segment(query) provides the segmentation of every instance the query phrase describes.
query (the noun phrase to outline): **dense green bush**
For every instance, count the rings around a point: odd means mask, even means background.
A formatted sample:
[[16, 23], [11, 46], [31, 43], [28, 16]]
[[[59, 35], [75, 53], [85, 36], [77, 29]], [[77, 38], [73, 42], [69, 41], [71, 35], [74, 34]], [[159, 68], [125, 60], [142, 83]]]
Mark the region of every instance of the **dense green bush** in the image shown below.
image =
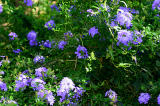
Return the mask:
[[17, 105], [21, 106], [39, 105], [37, 106], [54, 105], [58, 106], [61, 105], [85, 105], [89, 106], [106, 105], [138, 105], [142, 104], [155, 105], [160, 104], [160, 91], [159, 87], [160, 67], [160, 13], [159, 9], [160, 5], [160, 0], [106, 0], [69, 0], [59, 0], [55, 1], [49, 0], [2, 0], [0, 8], [0, 100], [1, 105]]

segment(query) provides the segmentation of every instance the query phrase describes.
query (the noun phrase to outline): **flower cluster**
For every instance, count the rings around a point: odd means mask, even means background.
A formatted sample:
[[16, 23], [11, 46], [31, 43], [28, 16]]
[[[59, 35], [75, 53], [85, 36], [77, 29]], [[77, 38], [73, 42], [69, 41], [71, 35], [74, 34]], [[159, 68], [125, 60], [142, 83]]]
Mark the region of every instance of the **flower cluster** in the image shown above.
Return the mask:
[[30, 31], [27, 35], [27, 38], [29, 41], [30, 46], [37, 46], [37, 44], [38, 44], [36, 39], [37, 35], [38, 34], [34, 31]]
[[54, 9], [56, 9], [57, 13], [58, 12], [62, 11], [58, 8], [58, 6], [54, 4], [49, 7], [53, 10]]
[[55, 23], [54, 20], [51, 20], [45, 23], [45, 27], [49, 29], [47, 30], [50, 30], [55, 27]]
[[119, 41], [117, 43], [118, 47], [120, 43], [121, 43], [126, 46], [128, 46], [129, 43], [134, 43], [132, 44], [137, 45], [141, 43], [142, 41], [142, 37], [143, 37], [141, 33], [140, 32], [135, 30], [136, 31], [132, 32], [127, 30], [121, 30], [118, 32], [118, 36], [117, 40]]
[[56, 43], [53, 41], [48, 41], [50, 40], [43, 41], [43, 39], [40, 43], [39, 41], [39, 46], [43, 46], [47, 48], [51, 48], [53, 45], [52, 44]]
[[52, 92], [47, 90], [39, 90], [37, 94], [39, 98], [46, 99], [48, 103], [52, 106], [54, 104], [55, 100], [55, 99]]
[[28, 6], [32, 6], [33, 2], [32, 0], [24, 0], [24, 3]]
[[34, 63], [40, 62], [38, 63], [43, 63], [45, 60], [46, 59], [42, 56], [37, 56], [33, 59]]
[[160, 9], [160, 0], [154, 0], [153, 5], [152, 3], [152, 8], [153, 10], [157, 8], [159, 11]]
[[131, 43], [133, 39], [132, 34], [130, 31], [125, 30], [121, 30], [118, 32], [118, 36], [117, 40], [118, 40], [117, 44], [118, 46], [120, 42], [121, 43], [126, 46], [128, 46], [128, 44], [130, 41]]
[[117, 22], [115, 21], [111, 21], [111, 22], [110, 26], [113, 27], [118, 26]]
[[74, 89], [75, 86], [72, 80], [66, 77], [64, 77], [61, 82], [60, 85], [60, 87], [57, 91], [57, 96], [61, 96], [60, 102], [63, 102], [64, 101], [66, 96], [68, 95], [69, 91]]
[[74, 92], [73, 90], [74, 93], [73, 98], [76, 99], [77, 102], [82, 95], [84, 91], [85, 92], [86, 91], [82, 89], [84, 88], [80, 87], [75, 87]]
[[47, 83], [40, 78], [43, 76], [47, 77], [46, 76], [46, 72], [49, 70], [44, 67], [40, 67], [40, 68], [34, 70], [36, 71], [35, 74], [37, 77], [33, 79], [29, 77], [28, 77], [25, 75], [23, 74], [27, 74], [30, 75], [28, 70], [25, 70], [22, 75], [21, 73], [18, 78], [18, 80], [16, 80], [15, 90], [18, 91], [19, 91], [20, 87], [22, 92], [26, 87], [27, 86], [31, 86], [35, 92], [36, 90], [37, 92], [38, 97], [44, 100], [44, 99], [48, 101], [47, 102], [51, 105], [53, 105], [55, 100], [55, 99], [51, 91], [45, 90], [47, 89], [43, 86]]
[[3, 8], [1, 4], [0, 6], [0, 13], [4, 12], [3, 11]]
[[117, 93], [114, 91], [110, 89], [111, 90], [108, 90], [105, 94], [105, 96], [108, 96], [112, 101], [112, 102], [116, 103], [114, 102], [117, 102]]
[[133, 39], [134, 39], [132, 43], [135, 45], [137, 45], [141, 43], [142, 42], [142, 38], [143, 36], [139, 31], [135, 30], [135, 31], [131, 33], [133, 33], [132, 36], [133, 34]]
[[74, 53], [78, 55], [76, 56], [80, 59], [84, 59], [88, 58], [88, 53], [86, 48], [80, 45], [77, 47], [77, 51]]
[[34, 90], [39, 90], [37, 91], [45, 89], [44, 85], [47, 83], [45, 82], [39, 78], [34, 78], [31, 82], [31, 88], [32, 86]]
[[138, 98], [139, 103], [142, 104], [142, 103], [147, 104], [149, 100], [151, 97], [149, 93], [140, 93], [140, 96]]
[[126, 11], [120, 9], [120, 11], [119, 11], [115, 20], [116, 21], [122, 26], [126, 26], [126, 28], [130, 28], [132, 25], [131, 20], [132, 22], [132, 14]]
[[12, 33], [8, 33], [10, 34], [8, 35], [10, 40], [13, 40], [19, 36], [15, 33], [14, 32], [10, 32]]
[[5, 83], [1, 81], [0, 80], [0, 85], [1, 91], [7, 91], [7, 87]]
[[[55, 99], [51, 91], [45, 90], [47, 89], [43, 86], [47, 83], [39, 78], [40, 77], [44, 76], [42, 75], [43, 73], [41, 72], [47, 72], [47, 69], [45, 67], [41, 67], [37, 69], [36, 68], [36, 72], [35, 75], [38, 76], [38, 77], [31, 80], [31, 88], [32, 86], [33, 90], [38, 91], [37, 93], [38, 97], [43, 99], [47, 100], [47, 102], [51, 105], [53, 105], [55, 100]], [[45, 77], [45, 74], [44, 75]]]
[[18, 91], [19, 91], [20, 87], [22, 92], [26, 87], [27, 86], [29, 86], [29, 80], [27, 79], [29, 79], [26, 75], [22, 74], [20, 74], [18, 80], [15, 81], [16, 83], [15, 87], [16, 86], [15, 90]]
[[18, 49], [17, 50], [13, 50], [14, 53], [17, 54], [21, 52], [23, 50]]
[[57, 91], [57, 96], [61, 96], [60, 102], [63, 102], [68, 94], [69, 94], [69, 91], [74, 89], [75, 87], [75, 85], [72, 80], [67, 77], [64, 77], [60, 83], [60, 87]]
[[35, 69], [35, 75], [38, 77], [44, 77], [45, 76], [46, 77], [47, 76], [46, 73], [48, 70], [46, 67], [41, 67], [37, 69]]
[[30, 40], [29, 42], [30, 46], [37, 46], [38, 42], [37, 44], [37, 40]]
[[58, 48], [62, 50], [64, 49], [64, 46], [68, 43], [65, 41], [60, 41], [58, 45]]
[[44, 43], [43, 39], [40, 43], [39, 41], [39, 46], [43, 46], [42, 45], [47, 48], [51, 48], [53, 43], [54, 43], [54, 41], [50, 42], [52, 41], [46, 40]]
[[[61, 96], [60, 101], [61, 102], [66, 101], [64, 100], [68, 100], [71, 102], [68, 104], [73, 104], [72, 99], [74, 98], [77, 102], [78, 100], [78, 98], [83, 95], [81, 94], [84, 92], [83, 88], [77, 87], [75, 85], [72, 80], [67, 77], [64, 77], [60, 83], [60, 87], [57, 91], [57, 96]], [[74, 94], [72, 97], [70, 94], [70, 93], [72, 90]]]
[[94, 35], [98, 34], [98, 32], [99, 34], [98, 29], [97, 30], [95, 26], [91, 28], [90, 28], [88, 32], [90, 36], [91, 35], [93, 38], [94, 36]]
[[30, 40], [36, 40], [37, 35], [35, 31], [30, 31], [27, 36], [27, 39]]
[[43, 45], [45, 46], [43, 47], [51, 48], [52, 43], [48, 40], [46, 40]]

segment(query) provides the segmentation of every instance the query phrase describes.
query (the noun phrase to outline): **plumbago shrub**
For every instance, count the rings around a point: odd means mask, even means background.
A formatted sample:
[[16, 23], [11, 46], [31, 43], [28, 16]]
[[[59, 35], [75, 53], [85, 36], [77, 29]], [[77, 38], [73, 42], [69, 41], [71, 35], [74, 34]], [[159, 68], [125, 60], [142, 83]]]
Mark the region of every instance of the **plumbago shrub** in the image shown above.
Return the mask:
[[0, 105], [6, 105], [25, 106], [36, 105], [43, 106], [48, 105], [63, 106], [96, 105], [138, 105], [142, 104], [155, 105], [160, 105], [160, 51], [160, 0], [123, 0], [69, 0], [59, 0], [55, 1], [49, 0], [2, 0], [0, 3]]

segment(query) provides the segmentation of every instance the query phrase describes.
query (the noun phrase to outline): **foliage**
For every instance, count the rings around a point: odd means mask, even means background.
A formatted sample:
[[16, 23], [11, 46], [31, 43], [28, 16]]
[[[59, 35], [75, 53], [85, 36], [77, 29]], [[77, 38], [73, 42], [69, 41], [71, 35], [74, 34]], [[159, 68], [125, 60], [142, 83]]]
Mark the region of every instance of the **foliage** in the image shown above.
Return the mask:
[[[138, 105], [143, 102], [149, 105], [157, 105], [157, 98], [160, 92], [159, 86], [160, 68], [160, 16], [160, 12], [158, 7], [160, 4], [160, 0], [134, 0], [96, 0], [59, 0], [55, 1], [49, 0], [2, 0], [2, 10], [0, 9], [0, 89], [0, 102], [2, 105], [11, 104], [17, 104], [21, 106], [36, 105], [78, 105]], [[143, 94], [147, 94], [146, 98], [141, 95]], [[112, 91], [112, 93], [107, 93], [106, 91]], [[6, 83], [7, 90], [4, 89]]]

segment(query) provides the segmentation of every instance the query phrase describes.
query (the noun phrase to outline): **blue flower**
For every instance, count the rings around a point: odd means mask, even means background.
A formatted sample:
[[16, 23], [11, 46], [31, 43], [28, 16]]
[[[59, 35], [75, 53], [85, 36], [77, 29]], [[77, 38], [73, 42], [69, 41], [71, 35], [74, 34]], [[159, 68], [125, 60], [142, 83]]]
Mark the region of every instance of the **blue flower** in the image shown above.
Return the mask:
[[61, 96], [60, 101], [61, 102], [62, 102], [66, 99], [67, 95], [69, 98], [69, 93], [71, 89], [72, 91], [75, 87], [75, 85], [71, 79], [67, 77], [64, 77], [60, 83], [60, 87], [57, 91], [57, 96]]
[[88, 53], [86, 48], [82, 46], [79, 45], [77, 48], [77, 51], [74, 53], [78, 55], [76, 56], [80, 59], [84, 59], [88, 58]]
[[56, 11], [60, 12], [61, 10], [54, 4], [49, 7], [53, 10], [55, 7]]
[[125, 27], [130, 28], [132, 25], [131, 20], [132, 22], [132, 14], [128, 12], [124, 12], [127, 11], [127, 10], [124, 11], [120, 9], [120, 11], [119, 11], [115, 20], [116, 21], [122, 26], [127, 26]]
[[74, 37], [73, 36], [72, 32], [68, 31], [69, 32], [64, 33], [64, 35], [69, 35], [70, 37]]
[[0, 6], [0, 13], [4, 12], [3, 11], [3, 8], [1, 4]]
[[35, 41], [37, 36], [37, 33], [36, 32], [32, 30], [33, 31], [31, 31], [27, 34], [27, 38], [28, 40], [32, 40]]
[[[92, 9], [88, 9], [87, 12], [91, 14], [91, 16], [95, 16], [96, 14]], [[88, 14], [87, 17], [89, 16]]]
[[38, 45], [37, 40], [30, 40], [29, 42], [30, 46], [37, 46]]
[[108, 96], [113, 102], [117, 102], [117, 93], [111, 89], [109, 90], [105, 93], [105, 96]]
[[62, 89], [66, 91], [67, 91], [68, 94], [70, 89], [73, 90], [75, 87], [75, 85], [71, 79], [67, 77], [65, 77], [61, 80], [60, 85], [60, 89]]
[[12, 32], [8, 35], [10, 40], [15, 40], [13, 39], [18, 37], [18, 35], [16, 33]]
[[65, 41], [60, 41], [58, 45], [58, 48], [62, 50], [64, 49], [64, 46], [68, 43]]
[[131, 10], [129, 8], [125, 7], [119, 7], [119, 9], [123, 10], [125, 12], [129, 12]]
[[39, 78], [34, 78], [31, 82], [31, 88], [32, 86], [34, 90], [39, 90], [37, 91], [42, 90], [44, 89], [44, 85], [47, 83], [45, 82]]
[[[41, 67], [37, 69], [34, 70], [36, 71], [35, 74], [37, 77], [45, 77], [47, 76], [46, 73], [48, 70], [46, 67]], [[43, 76], [43, 75], [44, 75], [45, 76]]]
[[75, 100], [76, 98], [77, 102], [80, 97], [81, 95], [82, 97], [83, 92], [84, 92], [86, 91], [82, 89], [84, 88], [80, 87], [75, 87], [74, 92], [75, 93], [73, 97]]
[[47, 30], [50, 30], [55, 27], [55, 23], [54, 20], [51, 20], [45, 23], [45, 27], [49, 29]]
[[5, 83], [1, 81], [0, 80], [0, 85], [1, 91], [7, 91], [7, 87]]
[[155, 0], [152, 5], [152, 8], [153, 10], [157, 8], [159, 11], [160, 9], [160, 0]]
[[115, 22], [117, 21], [111, 21], [111, 22], [110, 26], [113, 27], [117, 26], [119, 25]]
[[31, 31], [27, 34], [27, 38], [29, 41], [30, 46], [37, 46], [38, 44], [36, 39], [37, 35], [37, 33], [36, 32], [32, 30], [33, 31]]
[[139, 11], [134, 9], [132, 9], [131, 12], [133, 14], [139, 14]]
[[3, 61], [0, 61], [0, 66], [2, 66]]
[[157, 98], [157, 102], [160, 106], [160, 93], [159, 96]]
[[37, 94], [39, 98], [46, 99], [48, 103], [52, 106], [53, 106], [53, 105], [55, 101], [55, 99], [52, 92], [47, 90], [39, 90]]
[[52, 43], [48, 40], [47, 40], [43, 43], [44, 47], [51, 48]]
[[143, 37], [141, 33], [138, 31], [134, 31], [133, 34], [134, 41], [133, 39], [132, 43], [136, 45], [137, 45], [141, 43], [142, 43], [142, 37]]
[[40, 62], [38, 63], [43, 63], [45, 60], [46, 59], [42, 56], [37, 56], [33, 59], [34, 63]]
[[99, 30], [95, 28], [95, 26], [91, 28], [90, 28], [88, 32], [90, 36], [91, 35], [93, 37], [95, 36], [93, 35], [100, 33], [97, 31]]
[[13, 50], [14, 53], [17, 54], [21, 52], [23, 50], [18, 49], [17, 50]]
[[128, 42], [129, 43], [133, 41], [132, 33], [129, 31], [125, 30], [121, 30], [118, 32], [118, 36], [117, 40], [118, 40], [117, 44], [119, 47], [119, 43], [121, 43], [126, 46], [128, 46]]
[[3, 75], [5, 74], [4, 71], [0, 71], [0, 74]]
[[15, 90], [18, 91], [19, 91], [20, 87], [22, 92], [26, 87], [26, 86], [30, 86], [29, 85], [28, 77], [26, 75], [22, 74], [20, 74], [18, 80], [15, 81], [16, 83], [15, 87], [16, 86]]
[[24, 3], [28, 6], [32, 6], [33, 2], [32, 0], [24, 0]]
[[93, 10], [92, 9], [88, 9], [87, 12], [89, 13], [93, 13]]
[[53, 105], [55, 101], [55, 99], [52, 92], [51, 91], [47, 91], [49, 92], [47, 93], [45, 98], [50, 105], [53, 106]]
[[148, 104], [148, 102], [151, 97], [149, 94], [150, 93], [140, 93], [140, 96], [138, 98], [139, 103], [142, 104]]
[[22, 72], [22, 74], [26, 74], [30, 75], [30, 74], [29, 70], [26, 70]]

